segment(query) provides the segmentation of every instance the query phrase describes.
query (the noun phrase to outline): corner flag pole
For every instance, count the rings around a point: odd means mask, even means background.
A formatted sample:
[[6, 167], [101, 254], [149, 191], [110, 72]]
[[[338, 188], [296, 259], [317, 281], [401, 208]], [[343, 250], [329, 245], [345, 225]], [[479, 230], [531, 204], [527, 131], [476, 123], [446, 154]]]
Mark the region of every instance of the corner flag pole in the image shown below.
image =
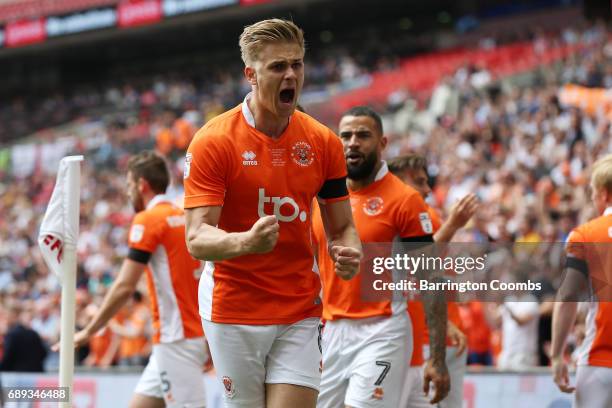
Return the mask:
[[79, 232], [80, 186], [80, 166], [83, 156], [69, 156], [63, 158], [60, 162], [56, 184], [42, 222], [39, 237], [39, 246], [44, 259], [48, 266], [58, 277], [61, 283], [61, 317], [59, 387], [68, 387], [69, 393], [69, 401], [60, 403], [60, 408], [68, 408], [72, 406], [73, 392], [74, 357], [75, 304], [76, 286], [76, 246]]

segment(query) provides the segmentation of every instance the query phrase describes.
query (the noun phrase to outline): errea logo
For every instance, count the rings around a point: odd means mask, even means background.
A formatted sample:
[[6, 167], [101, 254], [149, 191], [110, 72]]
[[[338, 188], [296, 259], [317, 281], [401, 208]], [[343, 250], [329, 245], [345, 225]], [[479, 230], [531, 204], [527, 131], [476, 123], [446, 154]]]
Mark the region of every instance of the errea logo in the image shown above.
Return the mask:
[[255, 160], [256, 156], [256, 154], [252, 151], [244, 151], [242, 155], [243, 160], [242, 164], [245, 166], [257, 166], [259, 161]]

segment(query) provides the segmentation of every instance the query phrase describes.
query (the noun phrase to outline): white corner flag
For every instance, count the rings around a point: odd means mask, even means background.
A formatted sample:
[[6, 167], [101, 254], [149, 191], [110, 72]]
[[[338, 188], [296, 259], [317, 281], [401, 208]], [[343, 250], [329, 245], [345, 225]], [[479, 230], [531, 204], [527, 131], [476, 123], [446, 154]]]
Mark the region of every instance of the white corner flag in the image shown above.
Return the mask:
[[56, 184], [42, 222], [38, 239], [40, 250], [47, 265], [59, 278], [62, 286], [61, 303], [60, 362], [60, 387], [69, 387], [69, 397], [70, 401], [61, 403], [60, 407], [70, 407], [73, 394], [72, 382], [74, 369], [75, 296], [76, 288], [76, 247], [79, 231], [80, 185], [80, 166], [83, 156], [67, 156], [60, 161]]

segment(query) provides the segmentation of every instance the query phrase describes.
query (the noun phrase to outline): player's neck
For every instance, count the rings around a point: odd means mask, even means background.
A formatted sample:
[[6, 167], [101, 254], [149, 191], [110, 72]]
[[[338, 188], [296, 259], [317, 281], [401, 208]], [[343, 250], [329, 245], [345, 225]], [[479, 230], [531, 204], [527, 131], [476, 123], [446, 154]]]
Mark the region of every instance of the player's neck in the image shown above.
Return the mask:
[[141, 194], [143, 205], [145, 209], [147, 208], [149, 204], [157, 194], [152, 192], [144, 192], [146, 193], [141, 193]]
[[383, 164], [383, 162], [379, 160], [379, 161], [370, 174], [366, 178], [358, 180], [347, 178], [348, 182], [348, 186], [351, 191], [358, 191], [362, 189], [367, 187], [375, 182], [376, 176], [380, 170]]
[[255, 96], [246, 101], [253, 116], [255, 123], [255, 128], [264, 134], [274, 139], [279, 138], [289, 124], [289, 117], [280, 117], [265, 109], [262, 104], [258, 103]]

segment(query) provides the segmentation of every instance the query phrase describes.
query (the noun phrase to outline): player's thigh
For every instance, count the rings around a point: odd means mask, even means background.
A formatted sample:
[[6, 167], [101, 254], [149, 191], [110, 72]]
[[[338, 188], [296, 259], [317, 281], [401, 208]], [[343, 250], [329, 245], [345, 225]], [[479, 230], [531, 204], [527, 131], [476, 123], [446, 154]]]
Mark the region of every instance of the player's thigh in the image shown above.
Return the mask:
[[171, 343], [155, 345], [152, 358], [156, 359], [160, 375], [160, 379], [165, 402], [168, 407], [195, 408], [205, 407], [206, 403], [203, 368], [208, 358], [206, 341], [204, 337], [186, 339]]
[[154, 397], [138, 394], [134, 394], [129, 404], [129, 408], [163, 408], [166, 406], [164, 400], [161, 398]]
[[266, 408], [283, 408], [287, 407], [298, 408], [315, 408], [317, 405], [317, 401], [318, 391], [310, 387], [301, 386], [290, 384], [282, 384], [266, 384]]
[[612, 368], [589, 366], [579, 366], [576, 375], [576, 388], [573, 408], [607, 408], [612, 407], [612, 392], [609, 391], [612, 389]]
[[345, 326], [342, 322], [329, 321], [326, 325], [321, 333], [322, 367], [321, 382], [317, 404], [317, 408], [332, 408], [343, 407], [347, 388], [348, 388], [348, 379], [347, 370], [351, 362], [354, 349], [343, 343]]
[[215, 368], [217, 379], [224, 388], [224, 403], [226, 407], [238, 407], [261, 408], [265, 407], [265, 401], [266, 357], [269, 353], [276, 336], [276, 326], [264, 326], [221, 324], [203, 320], [203, 326]]
[[345, 405], [355, 408], [397, 408], [400, 399], [401, 389], [404, 380], [410, 354], [410, 340], [409, 335], [397, 337], [382, 337], [365, 345], [361, 349], [351, 365], [349, 384], [346, 394]]
[[130, 404], [130, 408], [148, 407], [147, 401], [152, 400], [159, 400], [163, 403], [164, 399], [163, 398], [162, 385], [160, 379], [159, 371], [156, 360], [153, 355], [152, 355], [148, 363], [140, 377], [138, 382], [134, 391], [134, 396]]
[[430, 408], [432, 407], [425, 395], [423, 391], [423, 365], [418, 366], [410, 366], [406, 373], [400, 399], [399, 408]]
[[317, 394], [320, 386], [320, 367], [321, 355], [318, 345], [318, 318], [308, 318], [292, 324], [277, 326], [277, 332], [273, 343], [266, 360], [266, 384], [289, 384], [313, 389]]

